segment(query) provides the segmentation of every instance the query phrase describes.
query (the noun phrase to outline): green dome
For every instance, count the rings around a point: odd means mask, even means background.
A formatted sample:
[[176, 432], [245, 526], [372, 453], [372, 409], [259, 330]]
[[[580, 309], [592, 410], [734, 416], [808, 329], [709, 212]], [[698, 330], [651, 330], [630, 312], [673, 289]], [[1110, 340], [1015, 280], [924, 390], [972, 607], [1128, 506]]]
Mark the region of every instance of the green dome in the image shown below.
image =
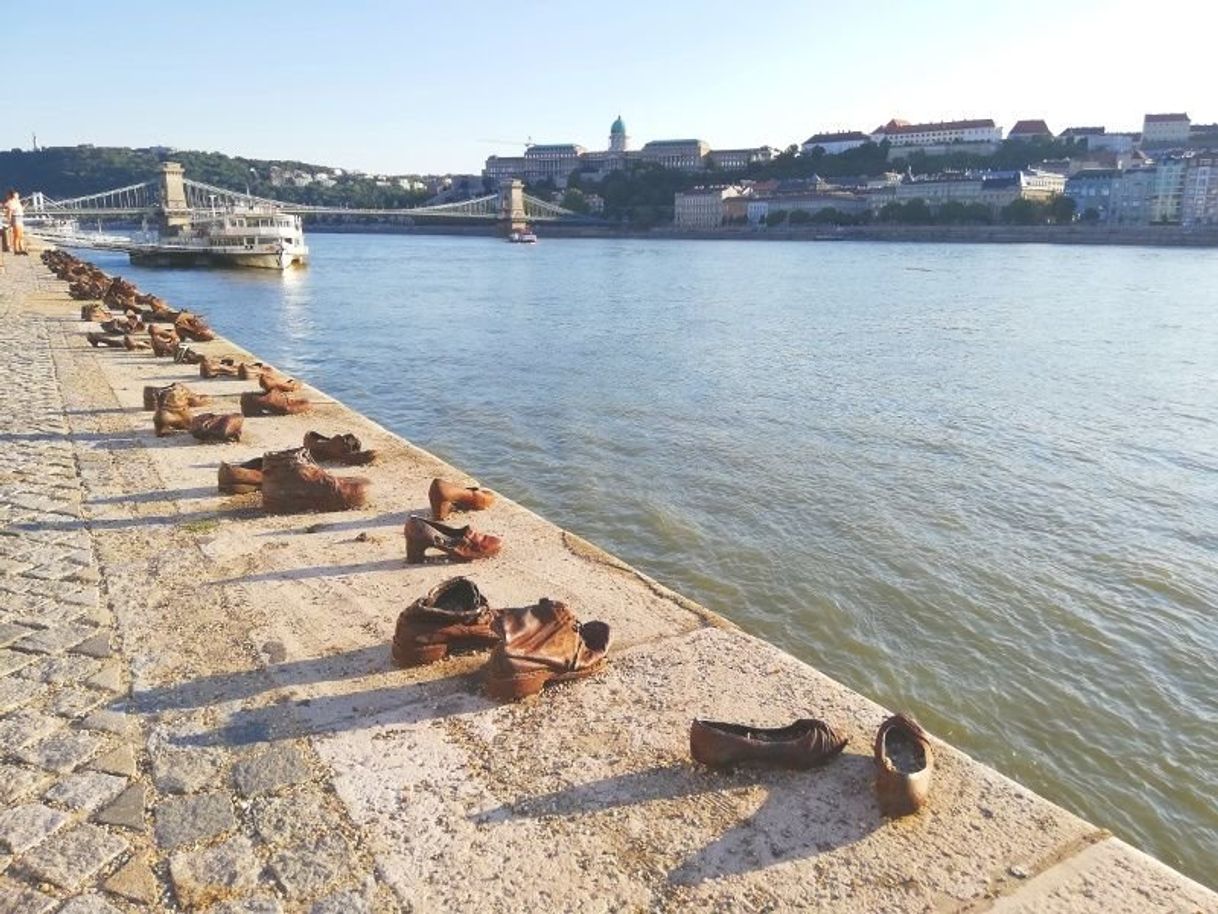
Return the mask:
[[620, 114], [611, 126], [611, 135], [624, 135], [626, 132], [626, 128]]

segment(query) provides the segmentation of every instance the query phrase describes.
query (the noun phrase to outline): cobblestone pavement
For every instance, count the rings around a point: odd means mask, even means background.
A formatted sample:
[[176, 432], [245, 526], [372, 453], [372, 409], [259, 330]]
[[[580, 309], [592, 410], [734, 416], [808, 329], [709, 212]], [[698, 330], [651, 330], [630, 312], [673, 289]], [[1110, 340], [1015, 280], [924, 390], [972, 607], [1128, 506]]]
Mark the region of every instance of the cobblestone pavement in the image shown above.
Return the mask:
[[[36, 261], [8, 258], [0, 278], [0, 363], [6, 367], [6, 383], [0, 386], [0, 437], [6, 457], [0, 470], [0, 914], [104, 914], [145, 910], [203, 910], [215, 913], [396, 911], [400, 906], [375, 882], [371, 859], [329, 785], [329, 776], [305, 740], [262, 743], [246, 738], [227, 745], [192, 746], [188, 740], [209, 712], [209, 696], [178, 692], [175, 709], [139, 697], [138, 679], [122, 650], [124, 633], [115, 616], [142, 604], [139, 581], [156, 565], [129, 562], [130, 537], [107, 550], [106, 539], [127, 527], [121, 514], [146, 508], [111, 504], [135, 475], [151, 473], [131, 452], [115, 455], [114, 438], [105, 446], [107, 413], [120, 413], [97, 388], [72, 375], [89, 353], [68, 347], [61, 320], [25, 309], [28, 300], [63, 298], [63, 316], [76, 308]], [[171, 535], [151, 517], [144, 542]]]

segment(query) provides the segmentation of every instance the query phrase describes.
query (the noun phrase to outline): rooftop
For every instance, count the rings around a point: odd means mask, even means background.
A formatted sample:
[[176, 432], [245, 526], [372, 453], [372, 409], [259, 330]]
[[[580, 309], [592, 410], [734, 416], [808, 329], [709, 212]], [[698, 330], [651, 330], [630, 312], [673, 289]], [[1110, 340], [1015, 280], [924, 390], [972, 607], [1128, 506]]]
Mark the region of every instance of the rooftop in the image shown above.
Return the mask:
[[1019, 120], [1011, 129], [1008, 133], [1008, 137], [1018, 135], [1047, 135], [1052, 136], [1052, 133], [1044, 120]]
[[1185, 113], [1171, 113], [1167, 114], [1146, 114], [1144, 118], [1144, 122], [1151, 123], [1175, 122], [1182, 121], [1188, 121], [1190, 117]]
[[891, 134], [906, 134], [950, 130], [978, 128], [994, 128], [996, 124], [992, 118], [981, 119], [963, 120], [943, 122], [933, 122], [917, 124], [904, 124], [900, 122], [891, 121], [877, 132]]
[[859, 131], [844, 131], [842, 132], [822, 133], [816, 134], [810, 137], [805, 141], [805, 145], [826, 142], [855, 141], [865, 141], [869, 140], [869, 136]]

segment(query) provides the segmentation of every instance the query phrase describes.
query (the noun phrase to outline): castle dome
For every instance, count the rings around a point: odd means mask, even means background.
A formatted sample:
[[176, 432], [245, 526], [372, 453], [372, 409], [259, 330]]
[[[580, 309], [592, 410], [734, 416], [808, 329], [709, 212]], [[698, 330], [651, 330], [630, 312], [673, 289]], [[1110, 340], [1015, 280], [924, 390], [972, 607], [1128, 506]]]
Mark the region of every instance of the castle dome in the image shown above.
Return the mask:
[[626, 135], [626, 128], [620, 114], [611, 126], [611, 136], [616, 135]]

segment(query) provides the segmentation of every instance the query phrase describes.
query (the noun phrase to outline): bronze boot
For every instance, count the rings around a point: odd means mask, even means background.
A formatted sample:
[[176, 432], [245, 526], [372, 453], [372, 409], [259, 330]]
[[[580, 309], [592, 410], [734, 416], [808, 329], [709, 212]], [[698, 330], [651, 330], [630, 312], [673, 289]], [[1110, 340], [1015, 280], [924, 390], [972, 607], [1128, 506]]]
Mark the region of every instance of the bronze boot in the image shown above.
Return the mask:
[[399, 666], [407, 667], [436, 662], [451, 651], [477, 649], [492, 646], [500, 639], [492, 629], [492, 622], [495, 614], [475, 583], [464, 577], [454, 577], [438, 585], [405, 609], [398, 618], [392, 645], [392, 657]]
[[503, 639], [494, 649], [484, 670], [485, 688], [492, 697], [502, 700], [515, 700], [539, 692], [546, 683], [568, 681], [592, 675], [603, 667], [610, 642], [610, 629], [606, 623], [598, 621], [579, 623], [564, 603], [543, 598], [536, 605], [505, 610], [496, 616], [491, 626]]
[[273, 513], [299, 513], [311, 511], [338, 511], [361, 507], [365, 504], [370, 481], [362, 477], [338, 477], [330, 474], [315, 464], [304, 447], [264, 454], [262, 488], [264, 509]]

